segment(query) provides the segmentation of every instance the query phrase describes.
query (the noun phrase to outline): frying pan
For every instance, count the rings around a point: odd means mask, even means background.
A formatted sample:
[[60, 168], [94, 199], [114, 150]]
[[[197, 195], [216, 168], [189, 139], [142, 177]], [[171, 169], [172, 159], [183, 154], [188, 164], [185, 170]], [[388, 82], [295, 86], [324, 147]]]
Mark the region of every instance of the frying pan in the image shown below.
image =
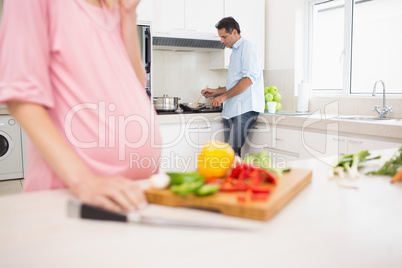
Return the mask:
[[198, 111], [204, 108], [205, 108], [206, 104], [204, 103], [199, 103], [196, 107], [192, 106], [192, 103], [181, 103], [179, 104], [180, 108], [181, 108], [185, 111]]

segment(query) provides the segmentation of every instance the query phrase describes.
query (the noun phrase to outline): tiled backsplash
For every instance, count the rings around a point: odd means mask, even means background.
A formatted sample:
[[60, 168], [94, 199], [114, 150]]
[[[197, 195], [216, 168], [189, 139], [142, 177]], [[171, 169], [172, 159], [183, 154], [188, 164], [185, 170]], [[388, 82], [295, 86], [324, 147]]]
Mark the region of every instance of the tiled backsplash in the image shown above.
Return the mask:
[[[216, 88], [219, 86], [225, 86], [226, 82], [227, 70], [209, 70], [209, 53], [204, 52], [184, 51], [179, 51], [153, 50], [153, 84], [152, 89], [154, 97], [160, 97], [167, 93], [171, 97], [181, 97], [180, 103], [187, 103], [195, 101], [200, 95], [201, 90], [205, 88], [207, 85], [211, 88]], [[200, 100], [201, 103], [205, 102], [205, 97]]]
[[264, 82], [265, 86], [277, 86], [278, 90], [282, 97], [281, 104], [282, 102], [282, 111], [287, 112], [292, 112], [296, 111], [297, 101], [297, 97], [295, 97], [295, 87], [297, 86], [295, 83], [295, 69], [282, 69], [278, 70], [264, 70]]
[[[202, 52], [186, 51], [179, 51], [153, 50], [153, 94], [156, 98], [166, 94], [172, 97], [181, 97], [180, 102], [192, 102], [199, 97], [201, 90], [207, 85], [212, 88], [226, 85], [227, 70], [209, 70], [209, 53]], [[295, 96], [295, 88], [294, 69], [286, 69], [284, 70], [268, 70], [264, 71], [264, 86], [276, 86], [282, 96], [282, 101], [283, 111], [296, 111], [297, 98]], [[203, 97], [200, 102], [206, 102]]]

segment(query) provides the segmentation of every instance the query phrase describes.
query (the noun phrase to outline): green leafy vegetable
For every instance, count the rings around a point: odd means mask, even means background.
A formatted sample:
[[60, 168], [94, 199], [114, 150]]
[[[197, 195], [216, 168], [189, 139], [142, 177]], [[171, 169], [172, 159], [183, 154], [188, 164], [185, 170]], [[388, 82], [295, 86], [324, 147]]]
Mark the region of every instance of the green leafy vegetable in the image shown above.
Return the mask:
[[274, 172], [276, 175], [281, 176], [282, 174], [282, 170], [275, 168], [273, 163], [267, 152], [263, 151], [260, 152], [255, 154], [250, 154], [244, 159], [244, 163], [247, 164], [251, 164], [264, 169]]
[[379, 170], [375, 171], [368, 172], [367, 174], [372, 175], [384, 175], [393, 176], [397, 173], [398, 169], [402, 167], [402, 147], [400, 147], [398, 151], [395, 153], [393, 157], [386, 162], [384, 164]]
[[170, 178], [170, 185], [179, 185], [186, 182], [191, 182], [200, 181], [204, 182], [205, 180], [205, 178], [199, 173], [195, 171], [193, 172], [186, 172], [182, 173], [176, 172], [167, 172], [167, 176], [168, 174]]
[[343, 177], [345, 173], [348, 174], [353, 179], [357, 178], [359, 176], [359, 172], [358, 170], [362, 163], [366, 162], [370, 160], [378, 159], [382, 156], [377, 156], [372, 158], [368, 158], [371, 154], [367, 151], [362, 151], [356, 154], [341, 155], [337, 164], [333, 166], [333, 168], [332, 172], [342, 177]]

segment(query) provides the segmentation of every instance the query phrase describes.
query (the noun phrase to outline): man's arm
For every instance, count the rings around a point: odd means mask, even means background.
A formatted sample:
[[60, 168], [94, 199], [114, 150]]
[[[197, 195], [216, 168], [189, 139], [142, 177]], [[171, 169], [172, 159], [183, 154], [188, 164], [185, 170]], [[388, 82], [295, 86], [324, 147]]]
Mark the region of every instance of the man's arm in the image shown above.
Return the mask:
[[211, 101], [211, 106], [216, 107], [220, 106], [223, 103], [228, 99], [232, 97], [240, 94], [246, 90], [253, 84], [250, 78], [246, 77], [243, 77], [243, 78], [239, 80], [237, 84], [232, 88], [221, 95], [215, 98]]

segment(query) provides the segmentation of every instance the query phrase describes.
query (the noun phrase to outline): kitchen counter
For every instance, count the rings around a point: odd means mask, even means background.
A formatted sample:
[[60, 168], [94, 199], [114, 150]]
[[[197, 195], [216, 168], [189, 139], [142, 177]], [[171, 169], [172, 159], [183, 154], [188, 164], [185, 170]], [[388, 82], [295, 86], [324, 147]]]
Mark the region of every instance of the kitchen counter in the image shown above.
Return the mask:
[[[334, 124], [337, 124], [336, 128], [339, 133], [371, 136], [374, 140], [377, 136], [383, 140], [400, 142], [402, 135], [402, 120], [374, 120], [370, 121], [337, 119], [335, 114], [307, 113], [300, 114], [294, 113], [272, 114], [267, 113], [259, 115], [257, 123], [275, 125], [300, 129], [303, 131], [325, 131], [332, 132], [328, 129], [334, 130]], [[160, 124], [180, 123], [184, 124], [191, 120], [199, 120], [220, 121], [222, 120], [221, 113], [208, 113], [204, 114], [187, 114], [159, 115], [158, 120]]]
[[[402, 183], [390, 184], [390, 178], [382, 177], [368, 177], [363, 175], [353, 183], [359, 190], [340, 187], [350, 181], [328, 180], [328, 166], [318, 159], [310, 159], [291, 163], [291, 167], [301, 167], [313, 170], [312, 182], [269, 221], [263, 222], [225, 216], [218, 213], [187, 208], [173, 208], [150, 204], [143, 213], [151, 216], [155, 214], [178, 218], [219, 223], [250, 228], [242, 231], [159, 227], [109, 222], [103, 222], [68, 218], [66, 214], [67, 200], [72, 197], [67, 190], [60, 190], [10, 195], [0, 197], [0, 267], [139, 267], [143, 268], [150, 267], [280, 267], [399, 267], [402, 262]], [[397, 149], [374, 152], [382, 155], [382, 159], [370, 163], [370, 167], [376, 167], [389, 158]], [[148, 180], [140, 181], [142, 188], [148, 187]]]

